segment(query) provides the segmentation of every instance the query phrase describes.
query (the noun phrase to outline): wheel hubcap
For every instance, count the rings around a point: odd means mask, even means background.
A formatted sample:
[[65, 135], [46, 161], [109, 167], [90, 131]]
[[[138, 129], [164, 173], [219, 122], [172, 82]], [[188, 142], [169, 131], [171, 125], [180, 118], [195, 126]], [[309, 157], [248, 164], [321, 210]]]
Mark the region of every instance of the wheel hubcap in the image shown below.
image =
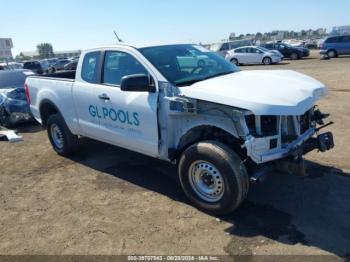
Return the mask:
[[214, 165], [206, 161], [196, 161], [190, 166], [189, 173], [189, 178], [190, 184], [195, 193], [202, 199], [208, 202], [215, 202], [219, 201], [222, 197], [224, 193], [224, 181], [222, 176]]
[[62, 149], [64, 145], [64, 141], [62, 132], [57, 124], [52, 124], [50, 128], [51, 137], [54, 144], [57, 148]]

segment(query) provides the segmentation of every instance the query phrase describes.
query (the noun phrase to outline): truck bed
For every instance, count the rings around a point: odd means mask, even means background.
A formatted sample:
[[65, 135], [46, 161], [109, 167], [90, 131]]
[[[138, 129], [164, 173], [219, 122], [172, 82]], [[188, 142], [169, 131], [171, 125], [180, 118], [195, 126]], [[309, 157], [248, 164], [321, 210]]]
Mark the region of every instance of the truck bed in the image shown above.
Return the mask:
[[69, 81], [74, 82], [75, 80], [76, 71], [75, 70], [73, 71], [64, 71], [50, 74], [40, 75], [31, 76], [31, 77], [38, 78], [42, 78], [58, 80]]

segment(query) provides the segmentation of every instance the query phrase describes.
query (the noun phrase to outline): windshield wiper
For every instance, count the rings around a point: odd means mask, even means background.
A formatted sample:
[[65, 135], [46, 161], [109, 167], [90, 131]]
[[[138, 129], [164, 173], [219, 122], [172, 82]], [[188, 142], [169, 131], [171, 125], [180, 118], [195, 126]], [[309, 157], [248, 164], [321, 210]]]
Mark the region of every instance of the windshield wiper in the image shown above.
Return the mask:
[[233, 71], [229, 71], [231, 72], [224, 72], [212, 75], [198, 79], [195, 79], [181, 82], [176, 84], [176, 86], [185, 86], [194, 84], [194, 83], [202, 81], [213, 78], [220, 76], [227, 75], [232, 73], [236, 73]]

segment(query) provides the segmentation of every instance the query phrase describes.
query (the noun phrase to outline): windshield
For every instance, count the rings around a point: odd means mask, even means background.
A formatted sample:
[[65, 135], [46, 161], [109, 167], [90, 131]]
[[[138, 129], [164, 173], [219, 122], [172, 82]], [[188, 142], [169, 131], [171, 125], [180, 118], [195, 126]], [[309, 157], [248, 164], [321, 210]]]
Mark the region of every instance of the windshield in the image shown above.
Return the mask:
[[200, 81], [221, 75], [233, 73], [239, 71], [237, 67], [230, 63], [220, 56], [208, 50], [201, 46], [193, 45], [171, 45], [169, 46], [163, 46], [143, 48], [139, 50], [163, 75], [168, 81], [178, 86], [190, 85], [196, 82]]

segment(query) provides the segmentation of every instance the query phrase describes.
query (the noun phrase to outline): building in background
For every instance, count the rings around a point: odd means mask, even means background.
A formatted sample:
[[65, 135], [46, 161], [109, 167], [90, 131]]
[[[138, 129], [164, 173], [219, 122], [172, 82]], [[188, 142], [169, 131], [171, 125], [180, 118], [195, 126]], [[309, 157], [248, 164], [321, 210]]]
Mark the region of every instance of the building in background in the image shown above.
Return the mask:
[[[65, 51], [54, 51], [54, 57], [61, 58], [67, 58], [71, 57], [80, 56], [81, 52], [81, 50], [67, 50]], [[28, 57], [32, 59], [36, 59], [40, 58], [39, 55], [38, 51], [24, 51], [20, 53], [20, 57]]]
[[13, 58], [11, 49], [13, 48], [13, 43], [11, 38], [0, 38], [0, 60], [8, 60]]
[[350, 35], [350, 25], [346, 26], [341, 26], [333, 27], [331, 34], [332, 35]]

